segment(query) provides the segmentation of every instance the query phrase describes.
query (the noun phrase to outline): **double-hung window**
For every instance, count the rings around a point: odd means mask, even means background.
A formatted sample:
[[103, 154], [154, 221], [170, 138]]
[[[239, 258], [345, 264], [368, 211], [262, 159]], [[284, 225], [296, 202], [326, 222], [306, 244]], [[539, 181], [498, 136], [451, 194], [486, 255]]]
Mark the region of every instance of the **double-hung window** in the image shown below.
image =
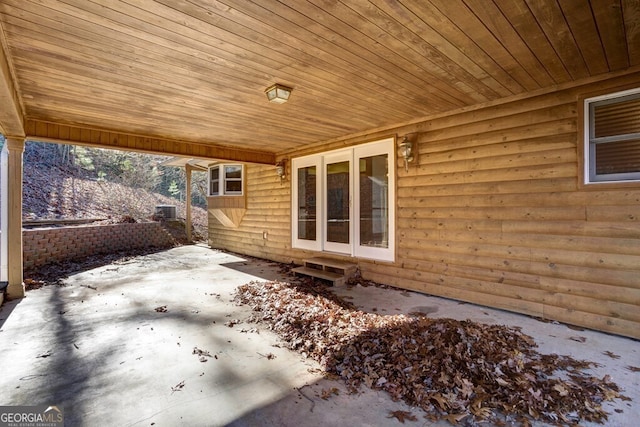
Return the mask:
[[209, 188], [208, 195], [211, 196], [234, 195], [243, 195], [243, 174], [244, 170], [243, 165], [237, 164], [219, 164], [214, 166], [209, 167]]
[[585, 183], [608, 182], [640, 181], [640, 89], [627, 91], [585, 100]]
[[384, 140], [347, 149], [328, 152], [292, 160], [292, 247], [388, 261], [394, 261], [394, 221], [395, 217], [394, 200], [394, 138]]

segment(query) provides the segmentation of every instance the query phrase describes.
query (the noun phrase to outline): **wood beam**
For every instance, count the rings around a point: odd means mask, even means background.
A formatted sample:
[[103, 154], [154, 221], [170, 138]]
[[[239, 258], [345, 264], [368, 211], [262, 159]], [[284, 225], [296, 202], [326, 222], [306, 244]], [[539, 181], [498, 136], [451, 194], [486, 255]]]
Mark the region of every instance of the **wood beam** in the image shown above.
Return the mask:
[[25, 122], [25, 131], [28, 140], [77, 145], [92, 146], [112, 149], [189, 157], [206, 159], [225, 160], [262, 164], [275, 164], [275, 154], [273, 153], [220, 145], [212, 145], [182, 141], [147, 137], [81, 127], [56, 123], [51, 123], [30, 119]]
[[13, 76], [8, 58], [8, 50], [3, 28], [0, 24], [0, 107], [0, 132], [6, 136], [25, 137], [24, 127], [23, 112], [18, 94], [17, 88], [14, 82]]

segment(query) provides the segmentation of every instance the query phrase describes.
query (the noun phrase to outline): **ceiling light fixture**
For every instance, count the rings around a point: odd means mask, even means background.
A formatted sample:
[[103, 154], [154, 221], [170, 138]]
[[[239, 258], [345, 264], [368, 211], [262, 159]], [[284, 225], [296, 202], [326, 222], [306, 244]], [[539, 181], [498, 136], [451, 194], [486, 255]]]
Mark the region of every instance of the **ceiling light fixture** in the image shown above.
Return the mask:
[[289, 98], [293, 89], [289, 87], [278, 84], [274, 84], [265, 90], [265, 92], [269, 101], [274, 103], [281, 104], [286, 102]]

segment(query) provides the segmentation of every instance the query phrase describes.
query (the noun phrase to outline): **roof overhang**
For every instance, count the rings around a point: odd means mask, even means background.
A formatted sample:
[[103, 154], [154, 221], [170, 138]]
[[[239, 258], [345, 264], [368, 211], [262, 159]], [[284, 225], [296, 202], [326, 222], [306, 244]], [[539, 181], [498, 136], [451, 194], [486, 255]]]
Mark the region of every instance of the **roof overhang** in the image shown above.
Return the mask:
[[208, 159], [198, 159], [179, 157], [175, 157], [161, 163], [160, 166], [175, 167], [179, 167], [184, 168], [188, 165], [195, 170], [202, 171], [206, 171], [211, 164], [215, 163], [215, 161]]
[[[278, 156], [312, 146], [451, 112], [600, 78], [640, 67], [640, 35], [636, 2], [629, 0], [578, 2], [539, 1], [455, 0], [332, 2], [317, 1], [268, 3], [233, 0], [228, 2], [148, 0], [134, 2], [119, 0], [2, 0], [0, 6], [0, 129], [5, 135], [70, 144], [80, 144], [197, 158], [273, 164]], [[277, 82], [294, 90], [285, 104], [269, 103], [264, 90]]]

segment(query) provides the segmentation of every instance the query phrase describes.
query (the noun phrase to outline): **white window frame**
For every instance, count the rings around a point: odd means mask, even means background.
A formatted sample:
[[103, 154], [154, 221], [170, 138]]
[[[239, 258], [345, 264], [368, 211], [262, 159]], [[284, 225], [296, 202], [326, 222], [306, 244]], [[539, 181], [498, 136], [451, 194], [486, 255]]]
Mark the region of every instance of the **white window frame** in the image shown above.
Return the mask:
[[[395, 166], [396, 162], [395, 153], [395, 137], [360, 145], [347, 149], [336, 150], [298, 158], [293, 158], [291, 163], [292, 203], [291, 215], [292, 231], [292, 248], [339, 253], [343, 255], [391, 262], [395, 261]], [[359, 243], [360, 229], [360, 190], [358, 168], [360, 158], [387, 154], [388, 170], [388, 191], [387, 195], [388, 211], [388, 244], [387, 248], [364, 246]], [[351, 197], [350, 210], [351, 225], [350, 230], [350, 242], [347, 249], [346, 244], [324, 243], [326, 239], [326, 165], [346, 158], [350, 159], [350, 193]], [[316, 182], [316, 240], [298, 239], [298, 169], [315, 165], [318, 175]]]
[[[245, 169], [243, 164], [233, 164], [227, 163], [223, 164], [218, 164], [210, 165], [208, 169], [207, 194], [209, 197], [228, 196], [242, 196], [244, 192]], [[226, 177], [226, 167], [240, 167], [241, 171], [241, 175], [240, 179], [230, 179]], [[227, 181], [240, 181], [241, 185], [241, 191], [226, 191], [226, 185]], [[214, 194], [212, 192], [212, 171], [218, 167], [218, 192]]]
[[621, 102], [628, 96], [640, 96], [640, 88], [636, 88], [628, 90], [586, 99], [584, 101], [584, 184], [591, 184], [613, 183], [636, 182], [640, 182], [640, 171], [636, 172], [609, 174], [596, 174], [595, 146], [599, 143], [616, 142], [640, 138], [640, 133], [610, 136], [596, 138], [594, 133], [592, 105]]

